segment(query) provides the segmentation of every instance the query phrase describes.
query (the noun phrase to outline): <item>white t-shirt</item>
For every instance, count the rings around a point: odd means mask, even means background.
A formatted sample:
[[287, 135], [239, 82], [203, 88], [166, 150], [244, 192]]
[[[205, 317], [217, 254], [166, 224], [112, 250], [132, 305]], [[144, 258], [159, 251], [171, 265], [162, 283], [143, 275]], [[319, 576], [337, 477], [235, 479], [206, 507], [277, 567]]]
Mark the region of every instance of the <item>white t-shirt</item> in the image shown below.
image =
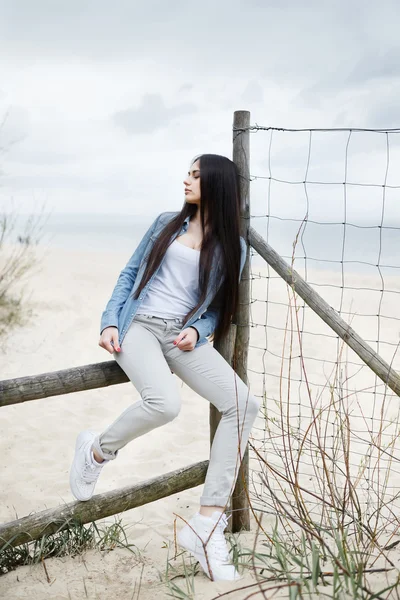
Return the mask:
[[167, 249], [165, 258], [157, 274], [148, 288], [147, 293], [136, 314], [147, 314], [167, 318], [183, 317], [197, 305], [200, 295], [200, 291], [198, 286], [200, 251], [186, 246], [176, 239]]

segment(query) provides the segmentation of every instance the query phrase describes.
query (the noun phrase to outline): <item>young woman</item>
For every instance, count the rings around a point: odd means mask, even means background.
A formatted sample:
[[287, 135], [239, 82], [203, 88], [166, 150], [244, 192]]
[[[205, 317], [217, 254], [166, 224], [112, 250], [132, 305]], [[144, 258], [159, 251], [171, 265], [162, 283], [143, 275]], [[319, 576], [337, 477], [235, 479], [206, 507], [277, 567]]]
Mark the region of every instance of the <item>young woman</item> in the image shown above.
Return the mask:
[[[99, 345], [112, 354], [142, 397], [129, 407], [100, 435], [85, 430], [78, 435], [70, 477], [71, 492], [79, 500], [88, 500], [92, 496], [97, 479], [105, 464], [115, 459], [120, 449], [132, 440], [174, 419], [179, 413], [181, 401], [175, 374], [196, 392], [217, 407], [222, 416], [215, 434], [199, 510], [179, 532], [177, 541], [200, 562], [206, 574], [213, 580], [233, 580], [241, 577], [229, 559], [229, 553], [223, 532], [227, 524], [225, 509], [232, 493], [251, 429], [257, 415], [260, 403], [210, 342], [227, 333], [238, 303], [238, 288], [247, 252], [246, 243], [239, 233], [240, 211], [239, 174], [236, 166], [228, 157], [212, 154], [204, 154], [195, 158], [185, 180], [185, 202], [180, 212], [161, 212], [148, 230], [120, 275], [101, 319], [101, 334]], [[202, 541], [206, 542], [207, 561]]]

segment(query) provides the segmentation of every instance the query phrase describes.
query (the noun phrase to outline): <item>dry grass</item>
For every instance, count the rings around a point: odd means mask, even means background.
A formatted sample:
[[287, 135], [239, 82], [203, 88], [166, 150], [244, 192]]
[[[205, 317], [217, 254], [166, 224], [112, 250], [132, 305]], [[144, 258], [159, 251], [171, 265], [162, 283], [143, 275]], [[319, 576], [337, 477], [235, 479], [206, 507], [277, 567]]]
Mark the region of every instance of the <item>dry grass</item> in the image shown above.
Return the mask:
[[15, 211], [0, 214], [0, 337], [5, 335], [13, 327], [23, 325], [31, 314], [26, 296], [26, 290], [24, 286], [29, 276], [33, 273], [38, 264], [37, 246], [40, 241], [44, 224], [43, 212], [38, 215], [30, 216], [26, 221], [22, 231], [17, 232], [18, 215]]

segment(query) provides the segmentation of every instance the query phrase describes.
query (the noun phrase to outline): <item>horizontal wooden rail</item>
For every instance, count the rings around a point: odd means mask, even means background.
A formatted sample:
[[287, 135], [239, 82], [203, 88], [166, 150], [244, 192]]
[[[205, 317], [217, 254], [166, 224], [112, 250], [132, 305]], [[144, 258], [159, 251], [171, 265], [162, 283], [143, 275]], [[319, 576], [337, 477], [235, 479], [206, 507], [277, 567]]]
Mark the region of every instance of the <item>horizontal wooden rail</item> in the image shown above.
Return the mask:
[[40, 538], [44, 535], [50, 535], [68, 527], [68, 523], [73, 520], [84, 524], [111, 516], [197, 486], [204, 483], [209, 461], [205, 460], [153, 478], [137, 484], [94, 496], [88, 502], [73, 502], [54, 509], [50, 509], [33, 514], [0, 526], [0, 551], [5, 542], [12, 547]]
[[398, 395], [400, 395], [400, 375], [390, 367], [383, 358], [370, 347], [341, 317], [336, 310], [331, 307], [295, 270], [291, 268], [254, 228], [249, 227], [249, 243], [256, 251], [295, 291], [322, 320], [329, 325], [364, 362], [374, 373]]
[[36, 375], [0, 381], [0, 407], [4, 406], [58, 395], [87, 390], [128, 382], [128, 378], [124, 372], [114, 360], [113, 360]]

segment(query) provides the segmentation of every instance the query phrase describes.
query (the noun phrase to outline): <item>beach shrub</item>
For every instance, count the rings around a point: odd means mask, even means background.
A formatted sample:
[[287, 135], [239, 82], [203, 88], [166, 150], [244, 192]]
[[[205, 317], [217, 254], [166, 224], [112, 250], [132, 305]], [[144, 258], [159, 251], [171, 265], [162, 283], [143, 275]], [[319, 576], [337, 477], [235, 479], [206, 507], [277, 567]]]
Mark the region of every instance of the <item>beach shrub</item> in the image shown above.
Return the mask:
[[43, 211], [37, 215], [32, 215], [22, 221], [15, 209], [9, 212], [3, 211], [0, 215], [0, 337], [4, 336], [12, 328], [18, 325], [22, 325], [31, 314], [26, 299], [26, 290], [25, 286], [28, 276], [33, 273], [39, 262], [37, 251], [37, 246], [41, 238], [44, 224]]

